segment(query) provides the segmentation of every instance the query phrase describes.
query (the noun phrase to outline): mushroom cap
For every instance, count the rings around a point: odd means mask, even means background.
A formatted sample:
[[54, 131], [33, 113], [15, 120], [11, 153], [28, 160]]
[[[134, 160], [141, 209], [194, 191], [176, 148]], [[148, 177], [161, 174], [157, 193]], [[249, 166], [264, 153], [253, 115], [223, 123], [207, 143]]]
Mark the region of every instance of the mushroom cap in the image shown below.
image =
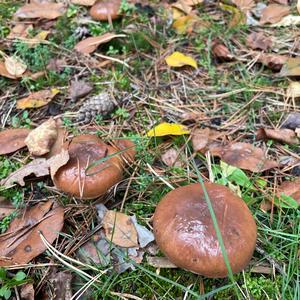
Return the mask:
[[121, 3], [121, 1], [117, 0], [113, 0], [115, 1], [103, 1], [97, 2], [94, 4], [90, 10], [90, 14], [93, 19], [103, 21], [108, 21], [110, 15], [111, 20], [117, 19], [119, 16], [119, 11]]
[[[123, 163], [118, 155], [113, 156], [107, 160], [98, 164], [86, 171], [86, 168], [94, 162], [117, 152], [118, 150], [104, 143], [96, 136], [87, 134], [74, 137], [68, 147], [70, 158], [67, 164], [60, 168], [54, 176], [54, 183], [57, 188], [77, 198], [88, 199], [94, 199], [104, 194], [115, 184], [122, 180]], [[67, 147], [67, 142], [64, 146]]]
[[[169, 259], [173, 263], [177, 266], [195, 273], [203, 275], [207, 277], [218, 278], [226, 277], [228, 273], [222, 253], [215, 231], [213, 223], [205, 198], [203, 190], [200, 183], [193, 184], [178, 188], [168, 193], [160, 202], [155, 211], [153, 223], [155, 239], [160, 249]], [[255, 222], [246, 204], [226, 187], [218, 184], [210, 183], [204, 184], [212, 204], [222, 236], [225, 247], [231, 268], [234, 273], [241, 271], [248, 265], [254, 251], [256, 243], [257, 230]]]

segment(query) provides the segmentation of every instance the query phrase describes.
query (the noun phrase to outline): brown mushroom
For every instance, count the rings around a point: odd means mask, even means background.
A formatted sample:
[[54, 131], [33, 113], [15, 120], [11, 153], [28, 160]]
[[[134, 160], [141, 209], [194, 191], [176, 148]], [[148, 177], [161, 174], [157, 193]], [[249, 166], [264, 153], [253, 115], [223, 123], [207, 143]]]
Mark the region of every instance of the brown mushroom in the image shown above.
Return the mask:
[[[154, 216], [153, 224], [156, 241], [160, 249], [169, 259], [173, 263], [177, 266], [190, 271], [212, 278], [219, 278], [226, 277], [228, 273], [209, 210], [207, 204], [201, 184], [197, 183], [175, 189], [166, 195], [157, 206]], [[226, 187], [218, 184], [210, 183], [204, 183], [214, 210], [221, 233], [231, 268], [234, 273], [241, 271], [248, 265], [254, 251], [256, 242], [257, 231], [255, 222], [246, 204]]]
[[96, 20], [105, 21], [113, 20], [118, 18], [119, 16], [119, 12], [121, 4], [121, 0], [115, 0], [109, 1], [103, 0], [105, 1], [99, 1], [94, 4], [91, 9], [90, 12], [91, 17]]
[[[73, 139], [70, 144], [64, 144], [65, 147], [68, 147], [70, 158], [69, 162], [58, 170], [54, 177], [55, 186], [59, 189], [75, 197], [83, 199], [94, 199], [104, 194], [114, 185], [123, 179], [123, 171], [124, 163], [120, 156], [115, 153], [121, 150], [103, 143], [96, 135], [79, 135]], [[108, 156], [112, 156], [107, 159], [93, 166], [92, 164], [101, 159], [108, 157]], [[91, 167], [87, 169], [90, 165]]]

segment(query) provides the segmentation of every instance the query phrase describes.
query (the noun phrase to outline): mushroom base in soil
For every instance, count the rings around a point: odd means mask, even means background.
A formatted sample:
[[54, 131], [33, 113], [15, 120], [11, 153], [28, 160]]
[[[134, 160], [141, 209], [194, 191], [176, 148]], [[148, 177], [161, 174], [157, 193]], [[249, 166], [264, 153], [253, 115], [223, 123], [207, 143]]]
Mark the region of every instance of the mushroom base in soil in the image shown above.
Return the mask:
[[[58, 170], [53, 179], [55, 185], [58, 189], [63, 191], [74, 197], [84, 199], [94, 199], [104, 194], [113, 186], [122, 180], [123, 176], [123, 171], [125, 164], [123, 160], [132, 161], [135, 155], [134, 144], [127, 140], [120, 140], [116, 147], [109, 146], [94, 135], [87, 134], [74, 137], [71, 142], [65, 143], [63, 147], [68, 148], [70, 157], [69, 162]], [[95, 163], [101, 159], [104, 159], [98, 163]], [[117, 152], [123, 150], [122, 154]], [[94, 163], [96, 166], [90, 166]], [[87, 170], [88, 166], [92, 167]]]
[[[168, 258], [173, 263], [177, 266], [192, 272], [213, 278], [220, 278], [228, 276], [228, 272], [215, 231], [214, 226], [201, 184], [197, 183], [178, 188], [168, 193], [160, 202], [155, 211], [153, 222], [154, 232], [156, 241], [160, 249]], [[254, 251], [256, 243], [257, 231], [256, 224], [249, 209], [242, 199], [237, 196], [226, 187], [218, 184], [210, 183], [204, 183], [205, 187], [213, 207], [232, 271], [235, 273], [242, 271], [249, 263]]]

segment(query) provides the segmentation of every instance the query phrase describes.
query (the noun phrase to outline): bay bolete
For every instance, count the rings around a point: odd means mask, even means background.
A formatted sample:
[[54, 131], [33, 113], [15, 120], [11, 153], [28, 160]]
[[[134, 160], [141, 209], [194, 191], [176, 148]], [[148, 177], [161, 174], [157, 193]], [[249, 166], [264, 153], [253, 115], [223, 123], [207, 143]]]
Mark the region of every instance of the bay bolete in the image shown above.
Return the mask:
[[[207, 204], [201, 184], [197, 183], [175, 189], [167, 194], [160, 202], [155, 211], [153, 222], [154, 232], [156, 241], [160, 249], [169, 259], [173, 263], [177, 266], [195, 273], [203, 275], [207, 277], [218, 278], [226, 277], [228, 273], [209, 210]], [[254, 251], [256, 243], [257, 230], [255, 222], [246, 204], [226, 187], [218, 184], [210, 183], [204, 183], [213, 207], [221, 233], [231, 268], [234, 273], [241, 271], [248, 265]]]
[[109, 1], [103, 0], [105, 1], [99, 1], [94, 4], [90, 10], [90, 14], [93, 19], [101, 21], [107, 21], [117, 19], [119, 16], [119, 12], [121, 4], [121, 0], [115, 0]]
[[[64, 147], [68, 147], [70, 158], [67, 164], [60, 168], [54, 176], [54, 183], [57, 188], [77, 198], [86, 199], [94, 199], [104, 194], [114, 185], [121, 181], [123, 177], [124, 162], [120, 155], [117, 153], [120, 149], [107, 145], [96, 136], [94, 135], [87, 134], [74, 137], [69, 145], [65, 143]], [[106, 160], [96, 164], [93, 166], [96, 161], [107, 158]], [[87, 170], [90, 165], [91, 167]]]

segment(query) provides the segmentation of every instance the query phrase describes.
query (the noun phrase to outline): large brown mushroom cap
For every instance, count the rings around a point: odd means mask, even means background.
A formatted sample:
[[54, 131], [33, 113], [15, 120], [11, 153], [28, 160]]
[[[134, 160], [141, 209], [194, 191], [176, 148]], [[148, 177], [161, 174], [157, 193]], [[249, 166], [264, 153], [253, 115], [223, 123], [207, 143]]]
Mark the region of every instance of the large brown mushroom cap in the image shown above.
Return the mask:
[[[205, 199], [203, 190], [200, 184], [197, 183], [175, 189], [166, 195], [158, 205], [155, 212], [153, 221], [155, 238], [158, 245], [161, 250], [169, 259], [172, 262], [179, 267], [209, 277], [215, 277], [217, 278], [226, 277], [228, 273], [215, 231], [212, 219]], [[213, 207], [218, 223], [231, 267], [234, 273], [241, 271], [248, 265], [254, 251], [256, 242], [257, 231], [255, 222], [246, 204], [237, 196], [224, 186], [212, 183], [204, 183]]]
[[86, 171], [87, 167], [96, 161], [116, 153], [118, 150], [102, 142], [97, 136], [91, 135], [82, 135], [73, 138], [68, 148], [70, 156], [70, 159], [68, 163], [59, 169], [54, 178], [54, 182], [57, 188], [75, 197], [85, 199], [91, 199], [96, 198], [104, 194], [114, 185], [119, 182], [122, 178], [123, 163], [119, 156], [117, 155], [111, 157], [107, 160], [98, 164]]
[[113, 20], [118, 18], [119, 16], [119, 11], [121, 3], [121, 1], [119, 0], [107, 1], [103, 0], [105, 1], [100, 1], [95, 3], [92, 7], [90, 11], [90, 14], [93, 19], [103, 21], [108, 21], [109, 19]]

